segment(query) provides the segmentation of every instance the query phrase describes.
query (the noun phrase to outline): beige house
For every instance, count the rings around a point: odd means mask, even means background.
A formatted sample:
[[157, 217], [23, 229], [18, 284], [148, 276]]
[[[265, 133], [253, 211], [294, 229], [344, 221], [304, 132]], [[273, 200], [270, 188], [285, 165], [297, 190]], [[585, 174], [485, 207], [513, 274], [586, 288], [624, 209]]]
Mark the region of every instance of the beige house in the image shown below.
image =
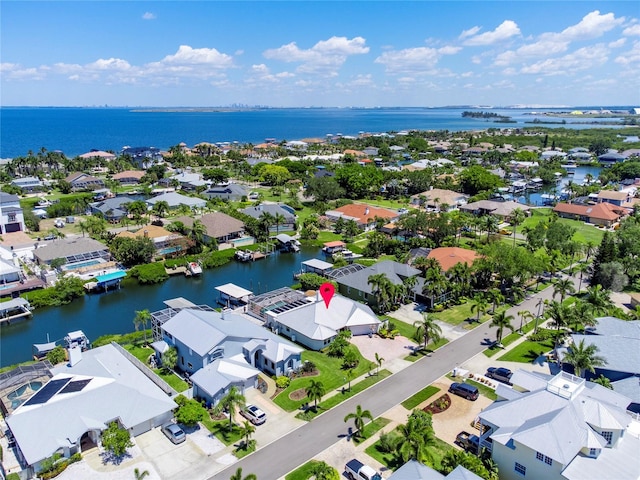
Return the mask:
[[449, 211], [454, 210], [463, 205], [467, 204], [470, 195], [468, 195], [450, 190], [433, 188], [433, 189], [411, 196], [411, 204], [417, 206], [421, 206], [425, 208], [431, 208], [440, 209], [444, 206], [447, 206], [446, 210]]

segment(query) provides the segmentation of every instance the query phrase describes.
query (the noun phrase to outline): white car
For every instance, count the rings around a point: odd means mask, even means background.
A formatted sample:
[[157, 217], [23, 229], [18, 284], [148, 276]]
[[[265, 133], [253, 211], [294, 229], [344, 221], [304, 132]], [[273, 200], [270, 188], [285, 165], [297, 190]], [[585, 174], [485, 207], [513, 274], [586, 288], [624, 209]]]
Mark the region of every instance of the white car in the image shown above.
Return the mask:
[[266, 422], [266, 413], [256, 406], [254, 405], [248, 405], [240, 411], [241, 415], [246, 418], [255, 425], [260, 425]]
[[60, 219], [56, 219], [55, 223], [54, 221], [54, 226], [57, 228], [64, 228], [65, 224], [65, 222]]

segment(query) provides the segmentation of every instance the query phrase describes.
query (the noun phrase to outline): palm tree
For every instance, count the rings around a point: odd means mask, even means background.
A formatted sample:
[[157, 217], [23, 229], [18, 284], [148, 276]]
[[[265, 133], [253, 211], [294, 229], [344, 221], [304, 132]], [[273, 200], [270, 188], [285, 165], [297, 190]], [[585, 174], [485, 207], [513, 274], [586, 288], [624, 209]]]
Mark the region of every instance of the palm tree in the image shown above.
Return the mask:
[[384, 273], [370, 275], [367, 280], [367, 284], [372, 286], [372, 289], [380, 312], [384, 312], [389, 299], [390, 289], [392, 283]]
[[141, 472], [140, 471], [138, 468], [135, 468], [134, 471], [134, 476], [135, 480], [142, 480], [147, 476], [149, 475], [149, 471], [147, 470], [145, 470]]
[[582, 331], [589, 326], [595, 326], [597, 322], [594, 317], [592, 305], [582, 299], [578, 298], [574, 304], [569, 322], [569, 326], [573, 332], [578, 332]]
[[498, 227], [499, 223], [497, 218], [493, 215], [486, 215], [482, 220], [482, 224], [484, 228], [487, 233], [487, 242], [489, 238], [489, 237], [491, 233], [496, 231]]
[[589, 264], [585, 262], [580, 262], [582, 263], [579, 263], [577, 268], [579, 273], [580, 273], [579, 279], [579, 283], [577, 291], [579, 293], [581, 290], [582, 283], [583, 281], [583, 276], [584, 274], [589, 272], [591, 268]]
[[471, 306], [471, 310], [472, 314], [475, 310], [477, 313], [477, 321], [479, 324], [481, 316], [486, 313], [488, 309], [489, 303], [485, 297], [479, 294], [474, 296]]
[[423, 348], [425, 351], [430, 340], [437, 342], [441, 339], [442, 331], [441, 327], [436, 323], [436, 319], [429, 317], [427, 313], [423, 311], [422, 316], [422, 320], [415, 321], [413, 325], [416, 329], [415, 335], [423, 340]]
[[592, 305], [594, 314], [599, 315], [605, 315], [613, 305], [610, 296], [611, 292], [603, 288], [599, 283], [588, 288], [587, 291], [586, 301]]
[[252, 473], [247, 475], [243, 477], [242, 470], [242, 468], [238, 468], [235, 473], [231, 476], [229, 480], [257, 480], [257, 476], [256, 475]]
[[526, 216], [525, 212], [520, 208], [515, 208], [510, 217], [513, 228], [513, 245], [515, 248], [516, 242], [516, 236], [517, 226], [521, 224], [525, 220]]
[[344, 418], [345, 423], [352, 419], [354, 420], [354, 423], [356, 430], [355, 436], [362, 436], [365, 424], [365, 419], [369, 419], [369, 421], [373, 421], [373, 417], [370, 411], [362, 409], [361, 405], [357, 405], [355, 412], [347, 414]]
[[523, 324], [525, 319], [529, 319], [530, 320], [534, 318], [533, 314], [526, 310], [522, 310], [524, 311], [519, 311], [517, 312], [520, 317], [520, 327], [518, 331], [518, 332], [522, 333]]
[[250, 448], [251, 442], [251, 437], [256, 430], [254, 426], [248, 421], [244, 421], [240, 429], [240, 433], [244, 440], [244, 449], [247, 450]]
[[[432, 459], [432, 455], [428, 448], [435, 445], [436, 442], [432, 426], [424, 423], [414, 412], [410, 415], [406, 424], [401, 424], [397, 427], [400, 435], [396, 448], [399, 456], [405, 462], [411, 459], [422, 461], [426, 459]], [[425, 415], [424, 412], [418, 412]]]
[[492, 303], [492, 314], [495, 313], [495, 312], [497, 308], [497, 304], [502, 302], [505, 300], [504, 296], [501, 291], [497, 288], [491, 288], [487, 293]]
[[552, 320], [551, 324], [556, 328], [556, 341], [555, 339], [556, 347], [559, 342], [560, 335], [560, 331], [568, 326], [571, 320], [572, 314], [571, 310], [565, 305], [554, 300], [549, 303], [545, 312], [545, 317]]
[[311, 380], [310, 384], [306, 387], [305, 392], [310, 401], [311, 400], [314, 401], [314, 411], [318, 410], [317, 409], [317, 402], [326, 394], [326, 389], [324, 385], [321, 381]]
[[196, 249], [199, 249], [204, 242], [205, 237], [207, 233], [207, 227], [203, 224], [201, 220], [194, 220], [189, 236], [195, 243]]
[[376, 352], [375, 355], [375, 359], [377, 366], [376, 375], [380, 374], [379, 373], [379, 369], [384, 361], [386, 360], [383, 358]]
[[273, 217], [273, 221], [276, 226], [276, 233], [279, 234], [279, 226], [284, 223], [286, 222], [286, 218], [283, 214], [279, 213], [276, 213]]
[[144, 340], [145, 344], [147, 343], [146, 330], [146, 326], [151, 320], [151, 315], [148, 309], [143, 310], [134, 312], [137, 313], [133, 321], [136, 332], [140, 328], [138, 327], [142, 326], [144, 335]]
[[515, 318], [511, 315], [507, 315], [505, 310], [504, 311], [494, 314], [493, 318], [490, 324], [491, 327], [497, 327], [496, 336], [496, 340], [498, 345], [500, 346], [503, 335], [504, 328], [508, 328], [513, 333], [514, 329], [510, 322]]
[[265, 211], [260, 215], [259, 220], [260, 224], [265, 228], [267, 240], [269, 236], [270, 227], [275, 223], [275, 219], [273, 215], [268, 212]]
[[219, 412], [227, 411], [229, 415], [229, 430], [232, 430], [233, 426], [233, 420], [236, 409], [245, 407], [246, 403], [246, 400], [236, 385], [230, 387], [228, 393], [223, 397], [220, 400], [216, 407], [216, 411]]
[[606, 388], [613, 390], [613, 387], [609, 378], [606, 377], [602, 374], [600, 374], [598, 378], [591, 380], [594, 383], [596, 383]]
[[573, 366], [574, 368], [575, 375], [582, 378], [585, 371], [590, 371], [591, 373], [595, 373], [595, 367], [604, 366], [606, 362], [605, 358], [600, 356], [596, 355], [599, 349], [595, 344], [585, 345], [583, 338], [578, 344], [573, 344], [563, 358], [562, 361]]
[[560, 296], [560, 302], [563, 302], [567, 294], [571, 294], [575, 293], [575, 288], [573, 282], [570, 278], [561, 278], [563, 279], [558, 279], [553, 282], [553, 294], [554, 298], [558, 293]]
[[315, 461], [310, 470], [310, 474], [313, 475], [316, 480], [332, 480], [339, 477], [338, 472], [332, 467], [323, 461]]
[[161, 357], [161, 361], [163, 369], [169, 372], [173, 371], [177, 365], [178, 357], [177, 350], [175, 347], [171, 347], [163, 353]]

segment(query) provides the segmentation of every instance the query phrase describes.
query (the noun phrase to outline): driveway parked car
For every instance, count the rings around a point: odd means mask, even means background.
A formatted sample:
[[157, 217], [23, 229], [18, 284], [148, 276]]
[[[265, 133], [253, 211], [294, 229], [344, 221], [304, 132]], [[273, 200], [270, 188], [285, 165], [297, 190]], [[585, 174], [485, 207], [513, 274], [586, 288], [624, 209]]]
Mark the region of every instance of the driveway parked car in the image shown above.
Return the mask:
[[479, 395], [479, 391], [478, 388], [472, 385], [465, 383], [452, 383], [449, 389], [449, 392], [453, 393], [469, 400], [476, 401]]
[[486, 377], [494, 379], [498, 381], [506, 384], [511, 385], [510, 380], [512, 376], [512, 372], [509, 369], [501, 367], [495, 368], [497, 367], [491, 367], [487, 369]]
[[250, 404], [240, 411], [241, 415], [246, 418], [255, 425], [260, 425], [266, 422], [267, 417], [265, 412], [256, 406]]
[[163, 424], [162, 431], [172, 443], [177, 444], [184, 442], [186, 439], [186, 435], [182, 428], [172, 422], [164, 425]]

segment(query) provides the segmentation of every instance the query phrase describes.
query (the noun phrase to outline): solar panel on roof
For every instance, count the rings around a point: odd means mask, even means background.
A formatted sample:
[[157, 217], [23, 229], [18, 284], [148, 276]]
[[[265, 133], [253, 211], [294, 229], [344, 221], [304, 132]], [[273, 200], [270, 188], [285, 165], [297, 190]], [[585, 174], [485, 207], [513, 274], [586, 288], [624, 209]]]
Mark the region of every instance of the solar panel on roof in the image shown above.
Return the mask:
[[47, 383], [37, 392], [24, 404], [25, 406], [30, 405], [42, 404], [47, 402], [50, 399], [62, 388], [70, 381], [70, 378], [63, 378], [65, 379], [52, 380]]
[[82, 380], [72, 381], [67, 384], [59, 393], [61, 394], [77, 392], [81, 391], [92, 379], [84, 379]]

